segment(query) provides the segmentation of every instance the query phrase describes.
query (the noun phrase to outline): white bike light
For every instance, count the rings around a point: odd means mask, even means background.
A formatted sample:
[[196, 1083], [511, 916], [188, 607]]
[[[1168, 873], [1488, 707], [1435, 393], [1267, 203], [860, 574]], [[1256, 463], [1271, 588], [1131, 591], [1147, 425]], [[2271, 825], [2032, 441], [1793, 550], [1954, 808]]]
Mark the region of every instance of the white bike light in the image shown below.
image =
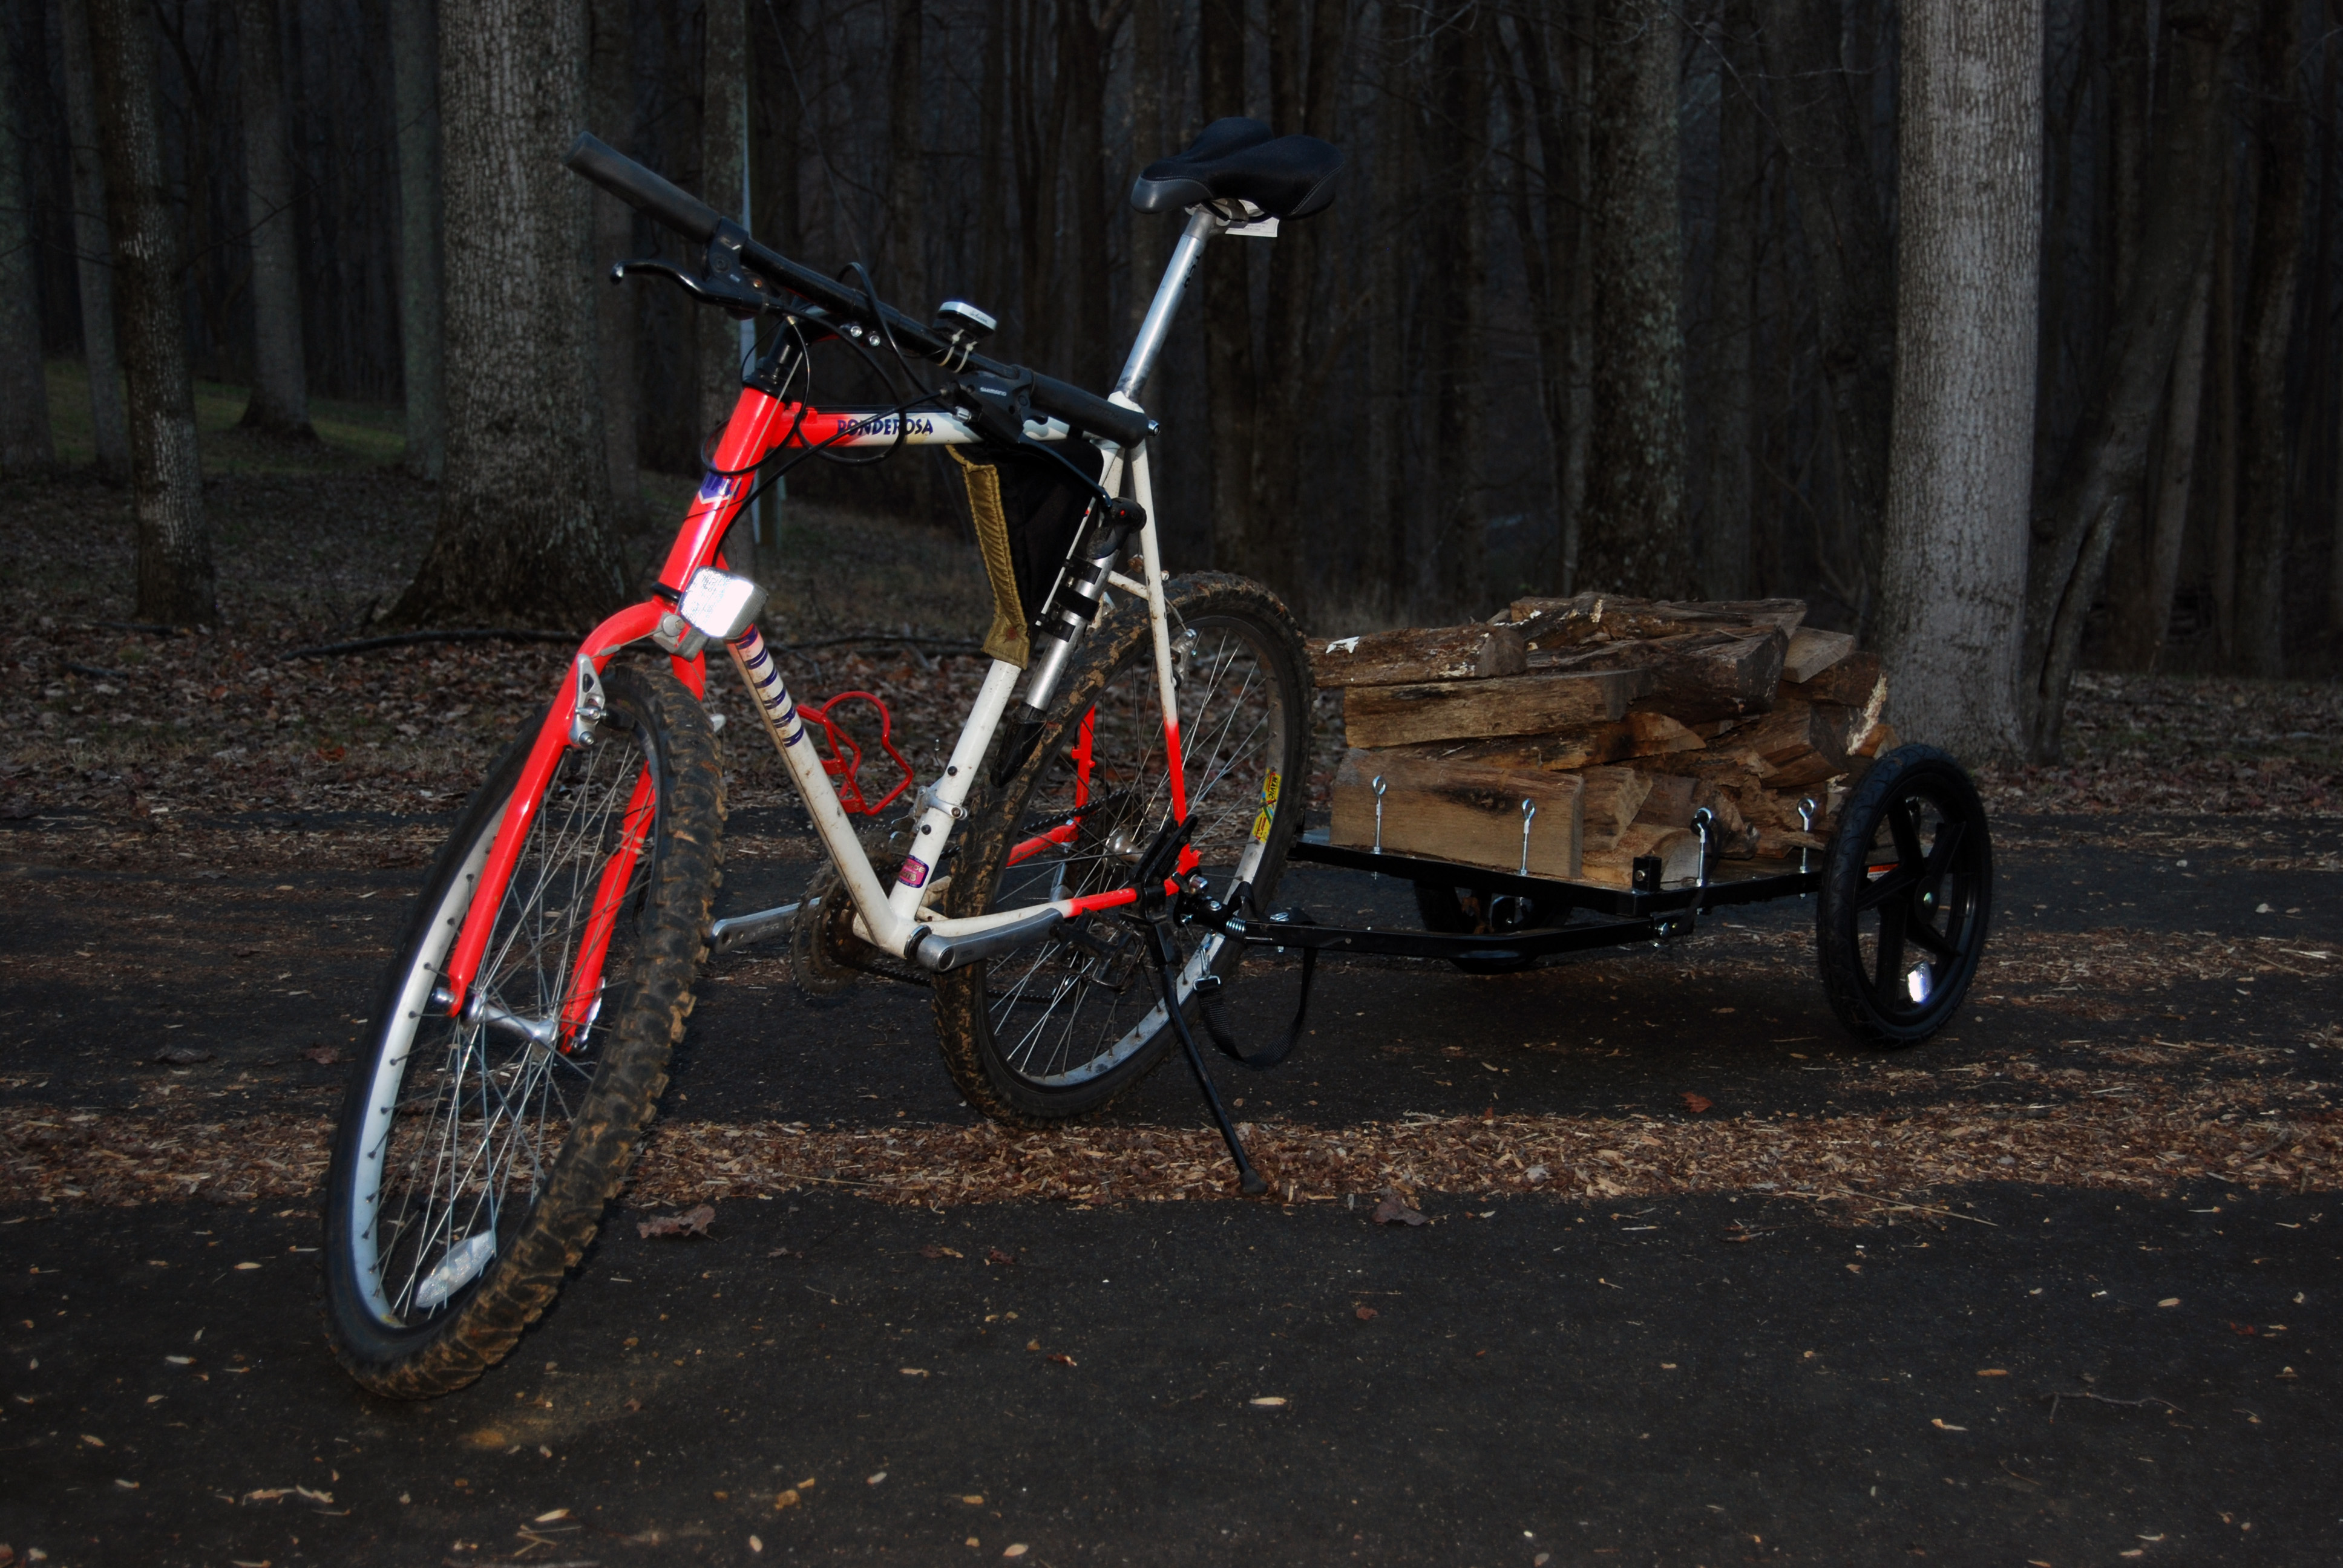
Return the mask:
[[750, 579], [706, 567], [693, 576], [679, 605], [679, 612], [689, 624], [712, 640], [729, 642], [753, 625], [767, 598], [766, 591]]

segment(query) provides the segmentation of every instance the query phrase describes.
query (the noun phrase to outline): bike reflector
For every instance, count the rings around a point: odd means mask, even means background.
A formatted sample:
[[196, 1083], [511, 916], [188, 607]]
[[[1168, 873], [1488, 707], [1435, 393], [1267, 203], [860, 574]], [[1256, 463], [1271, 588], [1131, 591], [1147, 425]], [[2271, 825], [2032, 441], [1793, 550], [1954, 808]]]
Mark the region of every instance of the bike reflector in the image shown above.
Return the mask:
[[683, 595], [678, 609], [688, 622], [712, 640], [729, 642], [753, 625], [767, 598], [766, 591], [747, 578], [729, 574], [711, 568], [704, 568], [695, 574]]

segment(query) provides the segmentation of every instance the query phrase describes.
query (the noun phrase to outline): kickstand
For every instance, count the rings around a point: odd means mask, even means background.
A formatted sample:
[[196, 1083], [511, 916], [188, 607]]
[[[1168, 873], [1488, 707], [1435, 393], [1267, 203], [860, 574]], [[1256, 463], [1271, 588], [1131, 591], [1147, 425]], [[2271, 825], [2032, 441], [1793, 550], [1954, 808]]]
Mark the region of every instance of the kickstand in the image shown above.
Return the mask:
[[1142, 923], [1159, 993], [1205, 1101], [1238, 1169], [1242, 1191], [1250, 1197], [1266, 1192], [1268, 1184], [1252, 1165], [1222, 1101], [1180, 1005], [1173, 969], [1175, 952], [1168, 920], [1159, 919]]

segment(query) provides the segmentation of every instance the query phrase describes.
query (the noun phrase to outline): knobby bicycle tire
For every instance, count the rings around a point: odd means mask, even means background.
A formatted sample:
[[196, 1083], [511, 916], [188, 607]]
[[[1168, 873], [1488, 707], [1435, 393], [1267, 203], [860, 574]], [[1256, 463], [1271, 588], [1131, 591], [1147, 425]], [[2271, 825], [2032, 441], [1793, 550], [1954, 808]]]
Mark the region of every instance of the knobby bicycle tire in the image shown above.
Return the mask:
[[[608, 712], [589, 746], [567, 751], [541, 802], [473, 990], [518, 1022], [451, 1020], [427, 1003], [531, 746], [526, 735], [494, 767], [436, 859], [382, 990], [334, 1136], [325, 1210], [326, 1324], [336, 1358], [367, 1389], [391, 1397], [428, 1398], [465, 1386], [502, 1358], [546, 1309], [592, 1240], [640, 1144], [689, 1012], [719, 876], [724, 788], [714, 735], [699, 705], [669, 671], [614, 668], [603, 677]], [[568, 990], [571, 960], [598, 911], [609, 919], [608, 962], [591, 1001]], [[631, 879], [614, 889], [600, 875], [620, 840], [641, 843]], [[478, 1100], [477, 1148], [464, 1117]]]

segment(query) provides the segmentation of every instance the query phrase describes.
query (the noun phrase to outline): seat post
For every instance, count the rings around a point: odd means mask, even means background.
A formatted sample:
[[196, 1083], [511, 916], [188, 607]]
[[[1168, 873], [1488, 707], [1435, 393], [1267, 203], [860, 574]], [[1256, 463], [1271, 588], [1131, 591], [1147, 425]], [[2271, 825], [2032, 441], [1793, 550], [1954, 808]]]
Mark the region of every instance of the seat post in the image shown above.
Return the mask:
[[1191, 209], [1189, 219], [1174, 248], [1113, 391], [1137, 407], [1140, 392], [1151, 374], [1208, 240], [1226, 226], [1226, 222], [1203, 205]]

